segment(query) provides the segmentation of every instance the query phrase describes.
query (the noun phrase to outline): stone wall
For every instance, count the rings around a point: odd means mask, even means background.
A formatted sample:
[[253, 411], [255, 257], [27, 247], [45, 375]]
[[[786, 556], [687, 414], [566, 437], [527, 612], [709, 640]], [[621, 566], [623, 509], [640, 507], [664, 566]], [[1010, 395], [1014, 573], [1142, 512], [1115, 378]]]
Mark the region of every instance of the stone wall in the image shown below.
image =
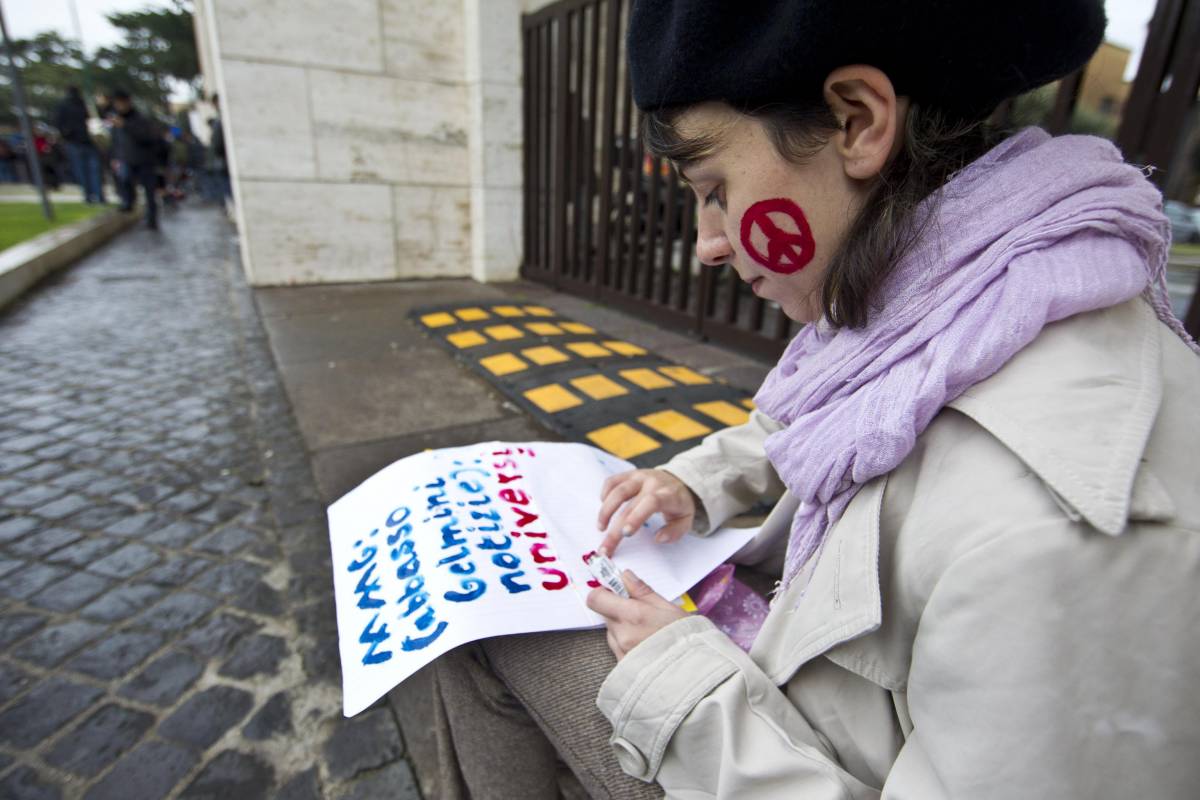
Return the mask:
[[365, 281], [438, 276], [472, 276], [482, 281], [515, 279], [521, 258], [521, 0], [202, 0], [198, 0], [196, 18], [207, 84], [220, 94], [243, 258], [249, 280], [256, 285]]

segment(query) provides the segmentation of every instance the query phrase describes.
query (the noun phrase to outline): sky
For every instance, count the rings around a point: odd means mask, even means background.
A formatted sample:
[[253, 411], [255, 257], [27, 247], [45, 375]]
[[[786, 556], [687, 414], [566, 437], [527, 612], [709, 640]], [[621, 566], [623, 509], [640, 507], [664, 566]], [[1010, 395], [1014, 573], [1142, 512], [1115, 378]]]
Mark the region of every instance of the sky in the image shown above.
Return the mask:
[[[69, 38], [76, 38], [71, 17], [69, 0], [0, 0], [11, 36], [25, 38], [47, 29], [56, 29]], [[1132, 80], [1142, 48], [1146, 27], [1155, 7], [1155, 0], [1106, 0], [1106, 10], [1110, 21], [1106, 39], [1130, 48], [1134, 51], [1126, 77]], [[120, 41], [119, 33], [103, 17], [108, 13], [166, 6], [161, 0], [75, 0], [84, 44], [89, 51], [101, 46], [111, 45]]]

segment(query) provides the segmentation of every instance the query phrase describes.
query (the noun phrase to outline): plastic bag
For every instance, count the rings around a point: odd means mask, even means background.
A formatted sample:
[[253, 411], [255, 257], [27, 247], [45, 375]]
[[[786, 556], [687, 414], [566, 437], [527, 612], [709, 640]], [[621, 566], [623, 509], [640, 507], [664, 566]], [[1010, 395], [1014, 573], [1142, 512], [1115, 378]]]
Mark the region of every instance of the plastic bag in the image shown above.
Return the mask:
[[749, 651], [769, 611], [769, 605], [765, 599], [744, 583], [734, 577], [735, 566], [727, 563], [718, 567], [690, 590], [689, 594], [699, 613], [709, 618], [714, 625], [745, 651]]

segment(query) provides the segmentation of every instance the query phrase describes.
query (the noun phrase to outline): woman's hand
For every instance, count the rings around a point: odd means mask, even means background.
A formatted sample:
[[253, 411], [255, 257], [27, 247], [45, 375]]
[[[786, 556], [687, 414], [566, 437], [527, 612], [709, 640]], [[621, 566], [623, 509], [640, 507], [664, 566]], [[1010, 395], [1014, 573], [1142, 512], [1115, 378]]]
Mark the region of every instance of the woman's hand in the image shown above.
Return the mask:
[[619, 662], [627, 653], [658, 630], [689, 614], [656, 593], [630, 570], [625, 570], [622, 577], [630, 596], [628, 600], [604, 588], [592, 589], [587, 598], [588, 607], [605, 618], [607, 629], [607, 643]]
[[[603, 484], [601, 495], [602, 503], [597, 524], [601, 531], [607, 531], [599, 548], [611, 556], [615, 552], [623, 536], [636, 531], [656, 512], [661, 513], [667, 522], [656, 534], [656, 541], [662, 543], [676, 541], [692, 528], [696, 508], [694, 495], [682, 481], [664, 470], [652, 469], [640, 469], [612, 475]], [[614, 512], [624, 507], [614, 520]]]

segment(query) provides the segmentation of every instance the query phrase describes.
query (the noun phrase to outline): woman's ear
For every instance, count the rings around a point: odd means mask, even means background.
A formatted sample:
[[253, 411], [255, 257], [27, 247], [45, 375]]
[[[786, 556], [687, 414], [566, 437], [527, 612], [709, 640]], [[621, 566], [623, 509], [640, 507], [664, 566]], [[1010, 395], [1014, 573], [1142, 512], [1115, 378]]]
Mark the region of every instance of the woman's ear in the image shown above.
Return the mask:
[[868, 180], [877, 176], [901, 143], [902, 119], [908, 105], [903, 98], [897, 98], [891, 80], [878, 68], [862, 65], [851, 65], [836, 69], [825, 79], [824, 97], [832, 111], [842, 124], [842, 130], [834, 139], [848, 177], [857, 180]]

